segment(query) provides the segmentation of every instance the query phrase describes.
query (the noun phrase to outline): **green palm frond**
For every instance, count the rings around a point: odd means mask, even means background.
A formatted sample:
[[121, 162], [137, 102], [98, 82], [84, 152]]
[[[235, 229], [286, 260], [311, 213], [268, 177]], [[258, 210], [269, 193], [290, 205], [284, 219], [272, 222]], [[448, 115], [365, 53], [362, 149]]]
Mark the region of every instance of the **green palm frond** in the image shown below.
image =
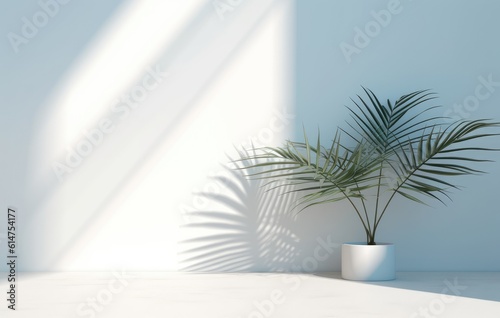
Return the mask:
[[[488, 147], [477, 147], [473, 143], [480, 139], [497, 136], [498, 132], [486, 132], [491, 128], [498, 128], [500, 124], [489, 120], [463, 120], [445, 126], [445, 117], [432, 115], [432, 110], [440, 106], [423, 106], [436, 98], [435, 94], [427, 90], [416, 91], [402, 96], [394, 102], [388, 100], [384, 105], [371, 90], [363, 87], [366, 98], [358, 95], [356, 100], [352, 99], [354, 106], [349, 109], [352, 121], [347, 123], [351, 130], [338, 129], [328, 149], [321, 145], [319, 132], [315, 143], [311, 144], [304, 130], [304, 142], [287, 141], [283, 147], [267, 147], [240, 152], [240, 160], [245, 162], [242, 168], [250, 178], [271, 179], [267, 184], [272, 191], [285, 186], [296, 186], [290, 191], [303, 193], [297, 204], [303, 206], [302, 210], [314, 205], [334, 202], [346, 199], [352, 206], [363, 224], [369, 244], [375, 244], [375, 234], [379, 223], [396, 193], [412, 201], [426, 204], [425, 197], [442, 202], [449, 197], [449, 190], [460, 188], [448, 179], [452, 177], [484, 173], [474, 166], [489, 160], [478, 158], [476, 154], [496, 150]], [[366, 203], [375, 191], [374, 211], [368, 211]], [[391, 193], [386, 201], [382, 203], [382, 198], [387, 192]]]
[[475, 139], [498, 135], [494, 134], [477, 133], [478, 130], [498, 125], [486, 120], [458, 121], [441, 132], [435, 132], [434, 129], [421, 135], [419, 141], [408, 142], [406, 146], [400, 146], [394, 153], [398, 160], [397, 164], [399, 169], [395, 170], [400, 181], [398, 185], [394, 190], [403, 195], [410, 195], [403, 189], [430, 196], [441, 201], [434, 193], [446, 195], [447, 189], [454, 188], [458, 190], [458, 186], [442, 179], [445, 177], [484, 173], [484, 172], [471, 167], [470, 163], [489, 162], [489, 160], [467, 156], [468, 152], [489, 151], [496, 149], [463, 146], [463, 143]]
[[[282, 186], [298, 183], [305, 184], [310, 183], [316, 186], [320, 183], [318, 190], [332, 194], [341, 193], [348, 188], [355, 195], [365, 188], [357, 184], [367, 181], [376, 168], [376, 163], [363, 155], [364, 145], [360, 144], [352, 150], [346, 150], [340, 143], [340, 136], [336, 135], [329, 149], [321, 147], [319, 134], [316, 146], [312, 146], [305, 135], [305, 142], [299, 142], [287, 141], [284, 147], [268, 147], [252, 149], [252, 153], [240, 152], [240, 158], [235, 162], [242, 161], [248, 163], [239, 169], [246, 170], [248, 177], [278, 180], [283, 182]], [[316, 188], [299, 188], [295, 191], [310, 191]], [[256, 162], [248, 165], [249, 161]], [[338, 192], [332, 190], [336, 188]]]

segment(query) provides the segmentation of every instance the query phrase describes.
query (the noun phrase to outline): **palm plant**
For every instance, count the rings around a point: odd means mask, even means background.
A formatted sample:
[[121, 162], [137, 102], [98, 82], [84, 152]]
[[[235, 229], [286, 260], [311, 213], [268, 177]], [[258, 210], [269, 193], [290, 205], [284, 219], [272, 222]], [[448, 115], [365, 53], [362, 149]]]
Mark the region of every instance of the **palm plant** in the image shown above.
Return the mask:
[[371, 90], [363, 88], [366, 97], [357, 96], [353, 107], [348, 107], [353, 121], [348, 124], [350, 130], [338, 129], [329, 147], [321, 146], [319, 130], [316, 143], [310, 143], [305, 132], [303, 142], [287, 141], [283, 147], [254, 148], [250, 151], [241, 152], [239, 161], [252, 162], [241, 167], [252, 178], [271, 179], [266, 184], [270, 190], [293, 185], [293, 192], [301, 192], [296, 206], [302, 206], [299, 212], [314, 205], [346, 200], [350, 203], [363, 225], [368, 245], [376, 245], [375, 236], [381, 220], [387, 211], [396, 194], [419, 203], [426, 204], [425, 197], [444, 203], [443, 199], [449, 198], [449, 189], [460, 189], [457, 185], [448, 180], [450, 177], [483, 173], [472, 166], [480, 162], [491, 161], [477, 158], [471, 154], [495, 150], [471, 145], [474, 141], [499, 134], [485, 130], [498, 127], [499, 123], [488, 120], [462, 120], [448, 124], [443, 123], [446, 118], [432, 115], [431, 110], [439, 106], [422, 107], [427, 103], [436, 98], [435, 94], [427, 90], [416, 91], [402, 96], [393, 103], [389, 100], [383, 105]]

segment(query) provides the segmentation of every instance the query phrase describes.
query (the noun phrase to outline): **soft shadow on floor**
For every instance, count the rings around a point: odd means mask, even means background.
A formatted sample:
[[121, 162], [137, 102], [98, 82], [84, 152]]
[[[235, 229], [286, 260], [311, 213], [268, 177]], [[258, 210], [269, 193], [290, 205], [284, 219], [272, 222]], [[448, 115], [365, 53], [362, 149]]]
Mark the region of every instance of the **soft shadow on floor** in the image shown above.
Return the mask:
[[[396, 280], [388, 281], [361, 282], [357, 281], [350, 281], [354, 284], [364, 284], [380, 286], [433, 293], [454, 295], [462, 297], [472, 298], [500, 302], [500, 272], [398, 272]], [[340, 272], [326, 272], [324, 273], [314, 273], [315, 276], [329, 279], [346, 281], [341, 278]]]

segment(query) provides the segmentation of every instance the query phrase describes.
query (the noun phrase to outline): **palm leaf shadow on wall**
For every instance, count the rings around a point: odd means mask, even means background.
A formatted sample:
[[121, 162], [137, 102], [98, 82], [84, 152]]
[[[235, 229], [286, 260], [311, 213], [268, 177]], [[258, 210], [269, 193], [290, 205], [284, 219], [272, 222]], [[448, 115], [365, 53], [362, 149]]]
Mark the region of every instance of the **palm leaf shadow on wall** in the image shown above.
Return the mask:
[[[180, 270], [205, 272], [210, 271], [243, 272], [248, 271], [285, 271], [295, 262], [299, 254], [298, 244], [299, 240], [295, 230], [294, 215], [291, 211], [295, 198], [293, 194], [280, 195], [273, 191], [266, 191], [262, 186], [263, 180], [249, 180], [239, 171], [224, 167], [230, 177], [213, 177], [214, 181], [224, 185], [220, 193], [200, 193], [196, 194], [210, 201], [209, 209], [191, 212], [189, 221], [181, 227], [181, 234], [184, 238], [179, 243], [179, 258]], [[283, 193], [290, 189], [283, 187]]]

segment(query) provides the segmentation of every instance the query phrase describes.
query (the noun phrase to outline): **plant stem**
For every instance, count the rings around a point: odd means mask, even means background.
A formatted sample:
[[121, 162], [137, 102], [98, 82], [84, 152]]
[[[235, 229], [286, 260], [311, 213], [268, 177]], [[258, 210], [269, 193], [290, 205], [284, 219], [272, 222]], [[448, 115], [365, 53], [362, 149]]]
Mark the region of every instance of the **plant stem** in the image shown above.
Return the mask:
[[[367, 236], [368, 234], [367, 240], [368, 242], [368, 238], [371, 232], [371, 229], [370, 218], [369, 218], [367, 210], [366, 205], [360, 191], [357, 192], [360, 194], [360, 200], [362, 204], [362, 205], [365, 215], [368, 227], [368, 231]], [[356, 181], [355, 183], [358, 188], [359, 186], [357, 182]], [[365, 229], [366, 231], [366, 228]]]
[[[324, 173], [319, 173], [326, 179], [327, 179], [341, 191], [344, 196], [350, 203], [352, 207], [353, 207], [362, 223], [363, 226], [368, 236], [370, 236], [371, 231], [367, 226], [359, 211], [358, 207], [356, 205], [341, 187], [333, 180], [327, 175], [322, 174]], [[369, 222], [369, 220], [367, 217], [367, 222]]]
[[344, 195], [346, 198], [350, 203], [352, 205], [361, 221], [367, 235], [370, 236], [370, 232], [357, 207], [355, 204], [347, 194], [342, 190], [341, 190]]
[[392, 194], [388, 200], [379, 218], [376, 222], [374, 226], [374, 232], [375, 232], [377, 228], [379, 223], [387, 209], [390, 203], [397, 192], [397, 189], [399, 189], [399, 187], [395, 190], [394, 190]]
[[374, 238], [375, 240], [376, 225], [378, 224], [377, 220], [379, 204], [380, 192], [382, 179], [383, 167], [383, 160], [380, 164], [379, 174], [378, 181], [377, 191], [375, 209], [374, 222], [374, 226], [373, 231], [371, 234], [370, 242], [369, 240], [368, 245], [375, 245]]

